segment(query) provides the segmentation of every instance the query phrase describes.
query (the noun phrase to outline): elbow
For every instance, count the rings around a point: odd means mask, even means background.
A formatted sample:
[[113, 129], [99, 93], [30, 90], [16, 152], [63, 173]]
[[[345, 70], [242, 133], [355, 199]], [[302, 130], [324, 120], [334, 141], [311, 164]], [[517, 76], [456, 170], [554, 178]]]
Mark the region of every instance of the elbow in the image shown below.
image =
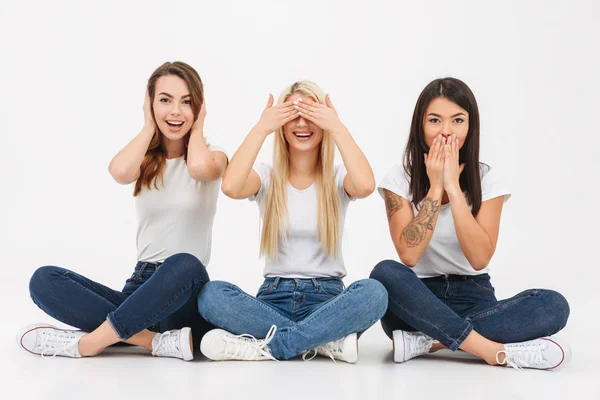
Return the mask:
[[232, 187], [231, 183], [228, 180], [224, 179], [223, 180], [221, 184], [221, 191], [228, 197], [234, 199], [240, 199], [239, 192], [236, 188]]
[[401, 251], [403, 250], [398, 249], [398, 254], [402, 264], [410, 268], [414, 268], [414, 267], [420, 259], [411, 254], [406, 251]]
[[206, 182], [214, 180], [219, 177], [213, 170], [210, 165], [203, 163], [195, 162], [197, 163], [192, 163], [187, 166], [188, 172], [193, 179], [197, 181]]
[[115, 181], [120, 184], [125, 185], [132, 183], [137, 180], [138, 175], [131, 175], [126, 169], [115, 166], [112, 162], [109, 166], [109, 172]]
[[480, 271], [486, 268], [489, 264], [493, 255], [494, 251], [492, 250], [487, 254], [478, 259], [470, 260], [470, 263], [472, 267], [475, 271]]
[[354, 197], [361, 199], [361, 198], [365, 198], [372, 194], [374, 192], [376, 184], [374, 179], [371, 179], [366, 182], [360, 185], [355, 187], [356, 192]]

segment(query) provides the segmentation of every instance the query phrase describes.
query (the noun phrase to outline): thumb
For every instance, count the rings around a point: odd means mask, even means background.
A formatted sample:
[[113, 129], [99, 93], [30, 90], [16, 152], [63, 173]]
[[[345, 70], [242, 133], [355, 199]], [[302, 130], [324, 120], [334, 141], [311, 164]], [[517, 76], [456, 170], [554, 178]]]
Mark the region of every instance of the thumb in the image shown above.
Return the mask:
[[269, 94], [269, 98], [266, 106], [265, 109], [269, 108], [273, 105], [274, 101], [273, 95], [271, 94]]
[[331, 109], [335, 110], [335, 108], [332, 103], [330, 97], [328, 93], [325, 98], [326, 105], [330, 108], [333, 108]]

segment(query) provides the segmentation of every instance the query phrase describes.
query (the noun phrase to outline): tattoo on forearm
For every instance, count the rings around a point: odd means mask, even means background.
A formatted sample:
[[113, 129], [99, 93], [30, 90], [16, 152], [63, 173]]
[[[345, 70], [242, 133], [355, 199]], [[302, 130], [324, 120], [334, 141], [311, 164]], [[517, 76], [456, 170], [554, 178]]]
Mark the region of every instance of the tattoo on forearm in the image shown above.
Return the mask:
[[396, 211], [402, 209], [403, 205], [402, 198], [394, 193], [384, 188], [384, 198], [388, 221], [391, 221], [392, 216], [394, 215]]
[[439, 201], [426, 198], [418, 215], [406, 227], [403, 231], [402, 234], [408, 247], [414, 247], [418, 245], [426, 238], [427, 230], [433, 231], [433, 221], [439, 209]]

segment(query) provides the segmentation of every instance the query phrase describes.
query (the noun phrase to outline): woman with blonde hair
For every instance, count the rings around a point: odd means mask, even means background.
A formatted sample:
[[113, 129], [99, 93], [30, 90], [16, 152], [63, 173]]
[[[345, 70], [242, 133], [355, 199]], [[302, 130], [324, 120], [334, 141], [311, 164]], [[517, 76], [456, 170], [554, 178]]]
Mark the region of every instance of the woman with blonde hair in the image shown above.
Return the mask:
[[31, 353], [46, 356], [84, 357], [96, 355], [110, 345], [121, 342], [144, 347], [155, 355], [191, 360], [203, 334], [212, 327], [197, 314], [197, 295], [209, 278], [205, 268], [210, 257], [212, 227], [219, 190], [219, 182], [228, 160], [221, 148], [205, 144], [203, 129], [206, 112], [202, 82], [197, 72], [184, 62], [166, 62], [149, 77], [144, 108], [145, 123], [141, 132], [112, 159], [108, 170], [119, 184], [135, 183], [134, 194], [138, 220], [137, 239], [137, 265], [121, 291], [114, 290], [64, 268], [48, 266], [37, 269], [30, 280], [30, 293], [34, 303], [53, 318], [81, 330], [60, 329], [48, 324], [34, 324], [23, 329], [16, 338], [20, 346]]
[[[210, 331], [201, 342], [201, 352], [211, 360], [249, 360], [288, 359], [310, 350], [322, 355], [352, 363], [357, 361], [357, 335], [368, 328], [382, 317], [387, 307], [387, 293], [379, 282], [369, 279], [357, 281], [345, 289], [342, 280], [346, 273], [341, 251], [341, 240], [347, 206], [351, 200], [365, 197], [373, 192], [375, 185], [373, 173], [367, 160], [340, 119], [328, 96], [314, 82], [300, 81], [285, 89], [274, 107], [272, 95], [259, 121], [250, 132], [233, 157], [222, 182], [222, 191], [233, 199], [249, 199], [258, 203], [262, 218], [261, 254], [266, 257], [265, 280], [254, 298], [233, 284], [217, 281], [209, 282], [202, 290], [198, 303], [200, 313], [210, 323], [221, 328]], [[264, 140], [276, 130], [273, 166], [255, 162]], [[340, 150], [344, 165], [334, 166], [335, 145]]]

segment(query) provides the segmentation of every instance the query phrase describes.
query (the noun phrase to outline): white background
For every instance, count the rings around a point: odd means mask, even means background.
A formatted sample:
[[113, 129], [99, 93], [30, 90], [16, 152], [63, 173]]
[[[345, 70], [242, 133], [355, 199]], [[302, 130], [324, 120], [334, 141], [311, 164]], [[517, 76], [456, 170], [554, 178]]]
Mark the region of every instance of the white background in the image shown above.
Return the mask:
[[[0, 10], [0, 66], [1, 200], [2, 312], [2, 378], [26, 395], [68, 395], [63, 386], [79, 382], [81, 387], [111, 385], [121, 393], [141, 389], [125, 383], [142, 370], [139, 380], [151, 385], [154, 393], [178, 393], [185, 396], [233, 395], [230, 379], [246, 376], [245, 396], [264, 395], [263, 389], [274, 384], [267, 397], [290, 387], [336, 392], [328, 397], [442, 393], [452, 396], [497, 396], [591, 397], [599, 394], [589, 377], [598, 373], [595, 334], [598, 330], [597, 259], [599, 177], [598, 147], [600, 3], [593, 1], [351, 1], [110, 1], [97, 2], [41, 1], [2, 2]], [[135, 265], [135, 218], [132, 187], [116, 185], [106, 170], [110, 159], [143, 127], [142, 105], [147, 78], [162, 62], [182, 60], [196, 68], [205, 83], [208, 114], [205, 129], [210, 142], [226, 147], [231, 156], [260, 115], [270, 92], [277, 96], [285, 86], [299, 79], [312, 79], [329, 92], [338, 112], [369, 159], [378, 181], [402, 158], [415, 102], [424, 85], [436, 78], [452, 75], [465, 81], [475, 93], [481, 112], [481, 159], [503, 173], [514, 195], [504, 208], [498, 246], [490, 267], [499, 299], [529, 288], [553, 288], [563, 293], [571, 304], [571, 318], [562, 335], [573, 345], [574, 360], [557, 379], [555, 374], [533, 371], [521, 373], [475, 364], [460, 366], [454, 361], [415, 360], [401, 367], [391, 363], [390, 344], [377, 323], [361, 341], [361, 363], [351, 367], [313, 360], [313, 367], [295, 362], [277, 364], [187, 363], [127, 355], [86, 360], [55, 360], [45, 363], [16, 349], [13, 336], [23, 324], [50, 320], [29, 300], [28, 279], [37, 267], [50, 264], [67, 267], [118, 290]], [[221, 194], [214, 226], [212, 257], [208, 268], [212, 279], [230, 280], [253, 294], [261, 280], [263, 261], [258, 259], [259, 230], [257, 205], [246, 201], [234, 201]], [[343, 253], [348, 271], [347, 283], [366, 277], [379, 260], [397, 257], [389, 237], [383, 201], [376, 193], [349, 206]], [[179, 372], [166, 383], [156, 385], [166, 366]], [[272, 142], [269, 138], [258, 159], [270, 161]], [[464, 386], [469, 375], [479, 382], [476, 393]], [[439, 378], [450, 386], [429, 384]]]

